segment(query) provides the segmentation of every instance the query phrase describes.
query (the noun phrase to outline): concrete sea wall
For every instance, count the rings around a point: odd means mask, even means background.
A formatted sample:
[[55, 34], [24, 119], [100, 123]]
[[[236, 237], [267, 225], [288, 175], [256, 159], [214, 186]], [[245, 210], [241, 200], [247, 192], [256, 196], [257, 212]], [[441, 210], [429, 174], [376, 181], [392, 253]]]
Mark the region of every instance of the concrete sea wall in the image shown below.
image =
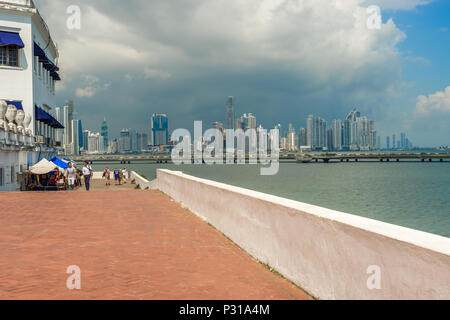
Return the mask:
[[142, 188], [159, 189], [211, 224], [259, 261], [268, 264], [284, 276], [319, 299], [450, 299], [450, 238], [443, 237], [345, 213], [340, 212], [199, 178], [168, 170], [157, 170], [157, 181], [149, 182], [132, 172], [132, 176]]

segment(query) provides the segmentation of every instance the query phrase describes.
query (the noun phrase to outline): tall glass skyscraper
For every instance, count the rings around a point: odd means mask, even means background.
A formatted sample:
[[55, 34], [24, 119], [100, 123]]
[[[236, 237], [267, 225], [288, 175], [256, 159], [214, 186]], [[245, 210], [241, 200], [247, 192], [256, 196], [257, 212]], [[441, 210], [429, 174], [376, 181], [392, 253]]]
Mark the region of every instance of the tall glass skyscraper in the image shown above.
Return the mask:
[[235, 129], [234, 124], [235, 126], [235, 120], [234, 101], [234, 97], [230, 96], [227, 101], [227, 129]]
[[104, 145], [105, 151], [109, 145], [108, 128], [107, 122], [105, 117], [102, 123], [101, 128], [101, 135], [104, 139]]
[[150, 145], [157, 146], [168, 145], [169, 139], [168, 117], [164, 114], [153, 114], [151, 118], [150, 129]]

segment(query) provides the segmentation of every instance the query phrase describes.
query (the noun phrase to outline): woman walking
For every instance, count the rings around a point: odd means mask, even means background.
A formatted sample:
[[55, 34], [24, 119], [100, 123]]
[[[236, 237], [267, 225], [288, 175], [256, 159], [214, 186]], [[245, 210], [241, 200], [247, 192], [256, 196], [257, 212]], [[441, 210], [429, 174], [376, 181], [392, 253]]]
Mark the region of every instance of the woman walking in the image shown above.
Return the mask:
[[106, 167], [103, 173], [103, 177], [105, 178], [106, 183], [106, 187], [107, 189], [110, 185], [110, 177], [111, 173], [108, 167]]

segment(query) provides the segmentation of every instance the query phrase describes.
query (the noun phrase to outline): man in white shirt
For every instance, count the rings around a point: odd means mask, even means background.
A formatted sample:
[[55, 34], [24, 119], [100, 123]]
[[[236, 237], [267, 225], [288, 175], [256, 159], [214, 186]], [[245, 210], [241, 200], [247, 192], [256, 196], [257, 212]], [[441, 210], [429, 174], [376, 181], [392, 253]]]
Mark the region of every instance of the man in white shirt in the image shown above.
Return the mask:
[[90, 181], [92, 174], [92, 167], [88, 165], [86, 161], [85, 161], [82, 169], [82, 173], [84, 177], [85, 181], [86, 192], [90, 190]]
[[126, 168], [122, 168], [124, 169], [122, 171], [124, 184], [128, 183], [127, 182], [127, 180], [128, 174]]
[[68, 163], [69, 166], [66, 170], [66, 177], [68, 181], [68, 187], [69, 191], [73, 190], [75, 184], [76, 174], [76, 169], [74, 168], [73, 167], [71, 163]]

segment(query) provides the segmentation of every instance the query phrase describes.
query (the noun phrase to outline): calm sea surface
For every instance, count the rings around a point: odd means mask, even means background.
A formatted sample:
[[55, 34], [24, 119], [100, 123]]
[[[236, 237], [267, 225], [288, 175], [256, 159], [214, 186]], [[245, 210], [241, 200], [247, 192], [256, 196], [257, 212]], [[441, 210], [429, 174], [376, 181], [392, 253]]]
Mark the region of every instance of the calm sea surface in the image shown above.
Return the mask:
[[[181, 171], [187, 174], [279, 196], [382, 221], [450, 237], [450, 162], [438, 163], [402, 162], [398, 163], [360, 162], [358, 163], [313, 163], [307, 164], [281, 163], [279, 173], [274, 176], [260, 176], [258, 165], [184, 165], [140, 163], [125, 165], [129, 171], [133, 170], [144, 175], [150, 180], [156, 178], [156, 168], [162, 168]], [[120, 165], [116, 164], [97, 163], [92, 166], [99, 171], [108, 166], [111, 170]]]

